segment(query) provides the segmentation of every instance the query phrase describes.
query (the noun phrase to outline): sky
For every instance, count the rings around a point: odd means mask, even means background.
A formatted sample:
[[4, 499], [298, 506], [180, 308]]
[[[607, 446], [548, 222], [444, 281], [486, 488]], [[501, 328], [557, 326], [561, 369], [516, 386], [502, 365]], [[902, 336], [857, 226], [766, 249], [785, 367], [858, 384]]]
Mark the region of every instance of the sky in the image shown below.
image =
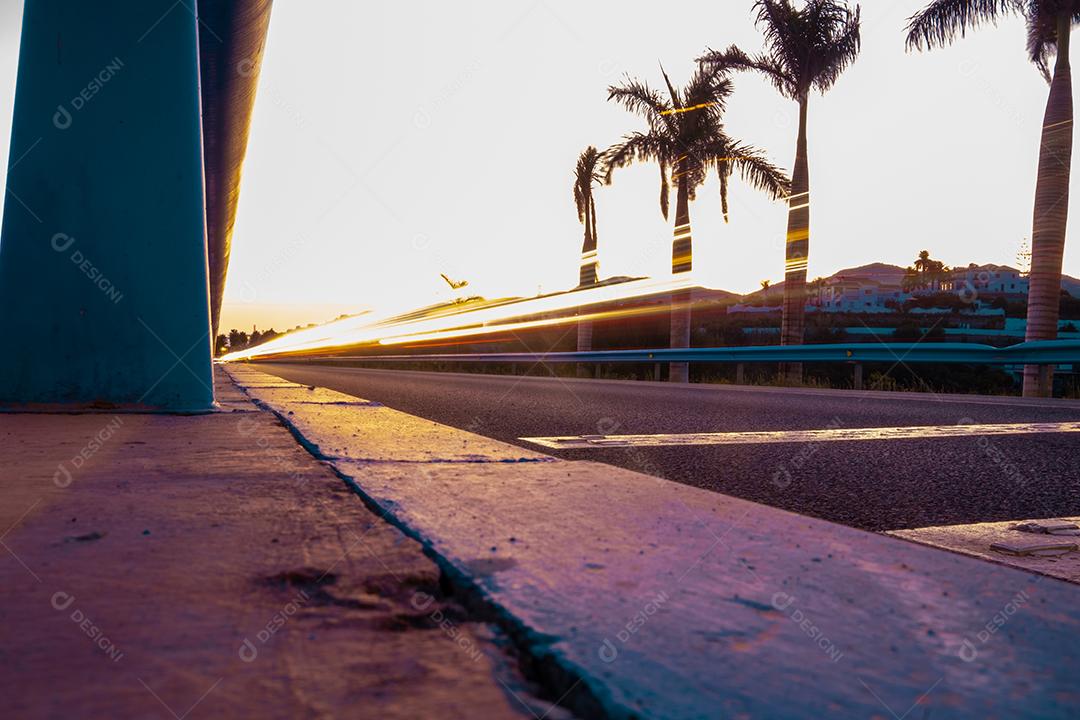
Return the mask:
[[[577, 156], [589, 143], [603, 149], [644, 123], [606, 99], [606, 88], [629, 74], [661, 88], [660, 64], [681, 85], [706, 47], [762, 48], [747, 0], [676, 1], [650, 6], [604, 0], [539, 0], [382, 3], [280, 0], [274, 6], [245, 167], [222, 320], [223, 327], [285, 328], [368, 309], [413, 308], [452, 297], [440, 274], [469, 281], [468, 290], [490, 298], [562, 290], [576, 285], [582, 233], [572, 198], [572, 173]], [[923, 6], [923, 0], [876, 0], [862, 4], [863, 53], [828, 94], [810, 99], [809, 144], [812, 199], [809, 277], [875, 261], [909, 265], [922, 248], [950, 265], [1014, 262], [1030, 232], [1040, 129], [1048, 86], [1024, 55], [1024, 27], [1016, 18], [983, 28], [944, 50], [906, 53], [903, 32], [906, 18]], [[744, 293], [782, 279], [786, 207], [734, 180], [731, 190], [731, 222], [722, 221], [716, 179], [709, 180], [692, 206], [695, 279], [704, 285]], [[596, 191], [601, 276], [669, 275], [671, 226], [659, 213], [657, 168], [643, 164], [616, 172], [613, 184]], [[798, 108], [758, 76], [738, 75], [727, 113], [728, 134], [764, 150], [773, 161], [790, 171], [794, 156]], [[17, 59], [19, 0], [0, 0], [0, 133], [9, 134]], [[1064, 272], [1080, 276], [1080, 222], [1073, 220], [1067, 242]], [[0, 143], [0, 162], [7, 163], [7, 143]]]

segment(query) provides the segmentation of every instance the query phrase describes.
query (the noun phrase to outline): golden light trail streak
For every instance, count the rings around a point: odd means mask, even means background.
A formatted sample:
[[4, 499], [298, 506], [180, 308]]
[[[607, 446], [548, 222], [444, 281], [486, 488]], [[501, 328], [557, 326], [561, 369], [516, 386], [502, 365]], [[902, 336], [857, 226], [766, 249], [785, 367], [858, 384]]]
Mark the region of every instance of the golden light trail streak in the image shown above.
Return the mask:
[[[385, 346], [419, 342], [423, 340], [437, 340], [467, 337], [484, 334], [510, 332], [521, 330], [572, 324], [581, 321], [592, 321], [639, 316], [658, 312], [656, 307], [639, 307], [616, 310], [596, 312], [562, 317], [478, 327], [469, 327], [452, 330], [384, 339], [379, 340], [379, 344]], [[681, 308], [689, 303], [674, 304], [674, 308]], [[666, 312], [673, 306], [665, 304], [662, 311]]]
[[683, 108], [676, 108], [663, 111], [659, 113], [661, 116], [685, 113], [707, 108], [717, 104], [716, 102], [709, 102]]
[[526, 320], [520, 318], [557, 312], [566, 313], [586, 306], [639, 299], [689, 288], [694, 284], [691, 277], [647, 279], [522, 300], [494, 301], [461, 307], [447, 306], [406, 314], [352, 317], [286, 335], [255, 347], [225, 355], [220, 359], [225, 362], [334, 349], [363, 344], [394, 345], [483, 335], [575, 323], [581, 320], [607, 319], [656, 312], [656, 308], [631, 308]]

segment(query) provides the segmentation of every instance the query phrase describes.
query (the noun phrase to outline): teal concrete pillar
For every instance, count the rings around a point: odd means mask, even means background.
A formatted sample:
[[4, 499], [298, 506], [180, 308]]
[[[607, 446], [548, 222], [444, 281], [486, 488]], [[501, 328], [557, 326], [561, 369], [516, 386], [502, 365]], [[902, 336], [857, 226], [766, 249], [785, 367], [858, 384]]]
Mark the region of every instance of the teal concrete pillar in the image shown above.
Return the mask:
[[24, 15], [0, 252], [0, 407], [8, 409], [78, 408], [89, 407], [189, 411], [209, 410], [213, 402], [210, 325], [200, 104], [198, 24], [190, 3], [173, 0], [26, 0]]

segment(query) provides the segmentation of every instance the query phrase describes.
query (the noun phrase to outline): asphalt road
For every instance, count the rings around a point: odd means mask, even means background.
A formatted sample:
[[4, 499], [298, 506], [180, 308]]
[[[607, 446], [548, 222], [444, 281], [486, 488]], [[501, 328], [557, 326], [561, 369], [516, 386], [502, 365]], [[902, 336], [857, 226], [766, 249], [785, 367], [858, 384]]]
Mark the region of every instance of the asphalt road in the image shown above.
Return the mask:
[[459, 428], [570, 459], [591, 460], [629, 468], [671, 480], [866, 529], [881, 530], [995, 520], [1080, 515], [1080, 433], [1059, 433], [839, 441], [806, 440], [765, 444], [753, 441], [722, 445], [563, 449], [542, 448], [519, 438], [554, 436], [810, 430], [846, 430], [860, 428], [1080, 421], [1080, 402], [981, 397], [696, 385], [382, 370], [277, 363], [259, 365], [259, 369], [296, 382], [326, 387]]

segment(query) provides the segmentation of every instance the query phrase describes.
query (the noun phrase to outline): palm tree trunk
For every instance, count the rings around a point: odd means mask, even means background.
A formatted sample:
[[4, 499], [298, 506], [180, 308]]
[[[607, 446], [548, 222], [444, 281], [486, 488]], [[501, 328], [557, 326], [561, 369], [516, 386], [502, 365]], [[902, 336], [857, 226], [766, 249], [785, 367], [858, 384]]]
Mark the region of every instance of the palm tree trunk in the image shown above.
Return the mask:
[[[596, 222], [596, 211], [595, 200], [591, 195], [590, 198], [589, 203], [591, 226], [592, 248], [595, 252], [598, 248], [598, 236]], [[594, 267], [594, 269], [598, 264], [598, 262]]]
[[594, 227], [593, 215], [595, 211], [590, 202], [586, 203], [584, 222], [585, 231], [581, 255], [581, 260], [579, 272], [579, 285], [584, 286], [594, 285], [597, 281], [597, 258], [596, 254], [597, 246]]
[[[672, 273], [677, 274], [690, 272], [692, 268], [692, 240], [689, 210], [689, 187], [686, 178], [682, 176], [683, 169], [680, 163], [676, 165], [677, 187], [677, 205], [673, 240], [672, 261]], [[690, 344], [691, 325], [690, 290], [684, 290], [671, 294], [670, 348], [688, 348]], [[687, 383], [689, 379], [689, 364], [684, 362], [669, 364], [669, 382]]]
[[[807, 261], [810, 229], [810, 205], [807, 142], [807, 98], [799, 100], [799, 124], [796, 155], [792, 178], [792, 193], [789, 199], [789, 215], [785, 259], [785, 278], [781, 338], [781, 345], [801, 345], [804, 341]], [[801, 384], [803, 371], [801, 363], [787, 363], [785, 369], [788, 381], [793, 384]]]
[[[591, 201], [586, 201], [584, 224], [585, 230], [579, 274], [579, 287], [585, 287], [595, 285], [598, 279], [596, 251], [595, 221], [594, 217], [595, 211]], [[578, 321], [577, 328], [577, 351], [582, 352], [592, 351], [593, 324], [591, 320]], [[579, 362], [576, 366], [576, 376], [586, 378], [592, 376], [592, 368], [590, 364]]]
[[[1027, 341], [1057, 339], [1062, 263], [1067, 222], [1072, 144], [1073, 108], [1069, 56], [1071, 13], [1065, 12], [1059, 16], [1057, 24], [1057, 58], [1044, 118], [1035, 198], [1026, 336]], [[1023, 393], [1025, 397], [1048, 397], [1052, 395], [1053, 381], [1053, 366], [1025, 366]]]

